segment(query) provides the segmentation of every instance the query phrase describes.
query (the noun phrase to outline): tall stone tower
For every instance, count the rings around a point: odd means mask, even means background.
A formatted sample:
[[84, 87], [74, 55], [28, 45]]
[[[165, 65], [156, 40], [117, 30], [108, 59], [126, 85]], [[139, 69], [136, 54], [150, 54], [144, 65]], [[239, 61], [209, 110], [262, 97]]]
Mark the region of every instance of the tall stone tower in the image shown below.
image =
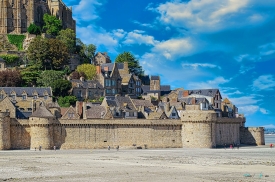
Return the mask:
[[10, 131], [10, 122], [9, 113], [7, 112], [0, 112], [0, 150], [6, 150], [11, 148]]
[[54, 145], [53, 140], [53, 123], [55, 119], [55, 118], [49, 110], [47, 110], [45, 106], [41, 106], [30, 116], [29, 121], [29, 122], [31, 129], [31, 142], [30, 149], [34, 149], [39, 147], [40, 146], [44, 149], [52, 149]]
[[150, 83], [150, 90], [160, 90], [160, 76], [151, 76]]

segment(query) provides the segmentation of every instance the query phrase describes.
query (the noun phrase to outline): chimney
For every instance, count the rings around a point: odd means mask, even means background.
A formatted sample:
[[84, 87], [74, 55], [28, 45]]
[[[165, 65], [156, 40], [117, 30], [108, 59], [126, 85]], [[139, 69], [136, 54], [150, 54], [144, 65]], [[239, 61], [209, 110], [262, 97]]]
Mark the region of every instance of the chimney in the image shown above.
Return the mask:
[[86, 110], [87, 112], [87, 107], [86, 102], [83, 102], [83, 106], [82, 104], [83, 110], [83, 119], [87, 119]]
[[76, 105], [75, 108], [77, 114], [79, 111], [79, 101], [76, 101]]
[[129, 73], [128, 62], [124, 62], [124, 72], [125, 70], [128, 74]]
[[183, 97], [185, 97], [189, 96], [189, 91], [188, 90], [184, 90], [183, 93]]
[[196, 98], [194, 97], [192, 97], [192, 102], [191, 100], [192, 105], [195, 105], [196, 103]]
[[168, 103], [165, 103], [165, 108], [164, 106], [165, 110], [165, 113], [168, 113], [170, 110], [170, 102], [166, 102]]
[[97, 74], [100, 74], [101, 70], [100, 66], [96, 66], [96, 70]]
[[109, 69], [106, 65], [104, 68], [104, 71], [109, 71]]

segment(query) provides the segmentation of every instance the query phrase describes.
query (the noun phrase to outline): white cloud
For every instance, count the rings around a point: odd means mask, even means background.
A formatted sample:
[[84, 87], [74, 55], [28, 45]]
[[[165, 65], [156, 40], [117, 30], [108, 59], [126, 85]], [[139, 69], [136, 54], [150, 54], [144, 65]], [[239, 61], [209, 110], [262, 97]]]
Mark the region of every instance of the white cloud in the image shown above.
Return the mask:
[[256, 96], [252, 95], [248, 96], [246, 96], [230, 98], [230, 99], [235, 105], [240, 106], [244, 106], [257, 104], [260, 101], [262, 101], [262, 99], [256, 99]]
[[143, 27], [147, 27], [152, 28], [155, 26], [153, 24], [143, 23], [140, 22], [136, 20], [134, 20], [133, 23], [139, 25]]
[[175, 39], [177, 38], [173, 38], [171, 39], [157, 43], [153, 49], [152, 48], [152, 52], [163, 55], [167, 60], [173, 60], [179, 57], [188, 55], [192, 53], [193, 49], [195, 49], [194, 41], [188, 38], [181, 38]]
[[269, 43], [264, 45], [259, 46], [260, 51], [260, 55], [263, 56], [267, 56], [272, 54], [275, 53], [275, 42], [271, 42], [273, 43]]
[[270, 125], [265, 125], [262, 127], [267, 128], [275, 128], [275, 125], [273, 124], [268, 124]]
[[227, 83], [231, 80], [230, 79], [226, 79], [220, 76], [221, 77], [217, 77], [213, 80], [209, 80], [205, 82], [190, 82], [188, 85], [188, 89], [206, 89], [215, 88], [219, 88], [221, 84]]
[[77, 22], [82, 21], [89, 21], [94, 20], [99, 18], [99, 17], [97, 13], [98, 11], [97, 12], [98, 7], [103, 5], [105, 2], [105, 0], [80, 0], [78, 4], [73, 6], [73, 8], [74, 18], [75, 18]]
[[[240, 27], [248, 25], [252, 25], [265, 22], [273, 16], [267, 13], [263, 14], [259, 14], [255, 13], [254, 5], [256, 4], [261, 7], [266, 7], [264, 2], [259, 3], [259, 2], [252, 0], [211, 0], [204, 1], [200, 0], [192, 0], [185, 2], [176, 0], [164, 3], [159, 5], [154, 9], [151, 3], [146, 9], [159, 13], [159, 20], [161, 23], [171, 25], [175, 27], [181, 27], [193, 30], [199, 32], [215, 31], [224, 29], [229, 28], [233, 28]], [[271, 2], [270, 4], [275, 5]]]
[[221, 69], [221, 67], [213, 64], [205, 63], [182, 63], [182, 65], [181, 63], [182, 67], [186, 67], [188, 68], [192, 67], [191, 68], [196, 70], [197, 69], [200, 67], [205, 68], [216, 68]]
[[263, 108], [260, 108], [260, 112], [263, 114], [270, 114], [270, 111]]
[[242, 106], [238, 107], [239, 111], [239, 113], [244, 113], [245, 115], [245, 116], [254, 114], [255, 113], [258, 111], [259, 111], [259, 106], [255, 105], [245, 105], [247, 106]]
[[155, 40], [153, 36], [145, 35], [144, 33], [146, 32], [138, 30], [133, 30], [135, 31], [128, 32], [127, 36], [126, 36], [124, 41], [122, 42], [125, 44], [129, 45], [133, 44], [137, 44], [142, 45], [140, 44], [151, 45], [155, 45], [158, 41]]
[[252, 88], [255, 90], [274, 90], [275, 86], [275, 79], [273, 75], [264, 75], [260, 76], [255, 80], [253, 82]]

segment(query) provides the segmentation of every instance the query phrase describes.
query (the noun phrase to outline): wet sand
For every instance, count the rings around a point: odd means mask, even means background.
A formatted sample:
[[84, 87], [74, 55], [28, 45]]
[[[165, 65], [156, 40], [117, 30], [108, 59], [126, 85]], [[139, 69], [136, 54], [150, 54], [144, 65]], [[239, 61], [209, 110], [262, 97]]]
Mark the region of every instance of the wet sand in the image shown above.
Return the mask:
[[125, 182], [134, 181], [199, 181], [197, 182], [220, 181], [275, 181], [275, 148], [271, 149], [267, 146], [259, 147], [242, 147], [239, 149], [189, 149], [185, 148], [179, 149], [160, 149], [124, 150], [123, 148], [118, 151], [114, 149], [108, 150], [97, 149], [95, 150], [64, 150], [50, 151], [44, 150], [40, 151], [20, 150], [0, 151], [0, 181], [15, 181], [19, 182], [28, 181], [110, 181], [121, 181]]

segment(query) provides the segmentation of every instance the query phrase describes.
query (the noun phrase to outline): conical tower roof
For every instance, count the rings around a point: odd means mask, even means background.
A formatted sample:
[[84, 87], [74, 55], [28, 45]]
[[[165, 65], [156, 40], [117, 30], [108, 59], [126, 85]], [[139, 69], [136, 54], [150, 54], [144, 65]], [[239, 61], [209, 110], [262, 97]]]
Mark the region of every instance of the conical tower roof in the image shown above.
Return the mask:
[[34, 117], [45, 118], [52, 118], [54, 117], [52, 113], [44, 106], [40, 106], [30, 117]]

